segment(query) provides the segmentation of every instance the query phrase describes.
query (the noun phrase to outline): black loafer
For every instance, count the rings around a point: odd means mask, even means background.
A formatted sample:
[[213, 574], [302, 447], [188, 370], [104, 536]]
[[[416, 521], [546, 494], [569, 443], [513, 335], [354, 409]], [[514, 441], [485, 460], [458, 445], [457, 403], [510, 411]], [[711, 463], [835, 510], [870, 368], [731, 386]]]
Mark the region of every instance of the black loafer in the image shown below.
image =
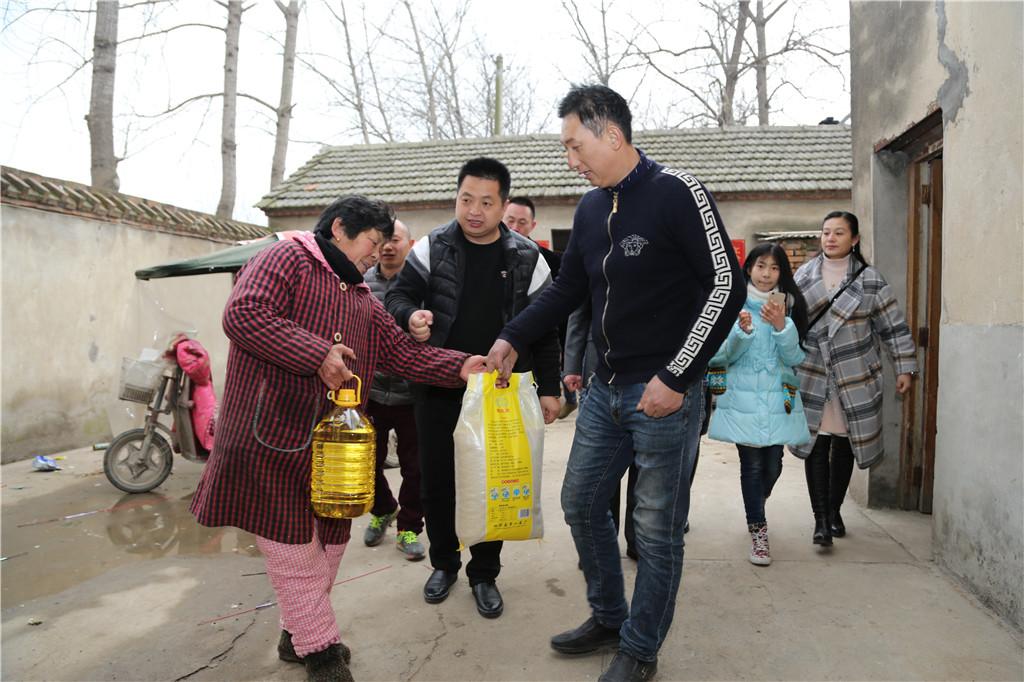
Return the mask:
[[503, 600], [499, 591], [494, 582], [483, 582], [472, 585], [472, 590], [478, 611], [484, 618], [496, 618], [503, 614]]
[[560, 653], [572, 655], [590, 653], [601, 649], [619, 646], [619, 629], [606, 627], [591, 617], [579, 627], [553, 636], [550, 641], [552, 649]]
[[653, 678], [657, 670], [657, 661], [647, 662], [641, 661], [626, 653], [620, 651], [615, 654], [608, 668], [598, 677], [598, 682], [647, 682]]
[[440, 569], [435, 569], [425, 584], [423, 591], [425, 602], [432, 604], [441, 603], [448, 597], [451, 587], [457, 580], [458, 575], [457, 572], [451, 572]]

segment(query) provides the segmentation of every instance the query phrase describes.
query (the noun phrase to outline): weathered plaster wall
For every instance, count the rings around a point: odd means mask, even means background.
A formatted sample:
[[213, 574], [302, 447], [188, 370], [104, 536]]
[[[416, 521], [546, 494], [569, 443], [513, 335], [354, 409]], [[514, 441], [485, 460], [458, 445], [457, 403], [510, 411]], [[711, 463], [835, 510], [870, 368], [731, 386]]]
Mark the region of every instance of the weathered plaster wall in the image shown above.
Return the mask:
[[[872, 153], [875, 143], [894, 138], [939, 106], [943, 113], [943, 253], [936, 464], [934, 487], [934, 548], [936, 560], [1018, 628], [1024, 623], [1024, 505], [1024, 436], [1022, 432], [1024, 376], [1024, 225], [1022, 221], [1024, 141], [1020, 116], [1024, 108], [1024, 4], [1016, 2], [896, 3], [854, 2], [851, 7], [854, 174], [854, 203], [875, 259], [892, 284], [904, 284], [906, 275], [905, 206], [899, 160]], [[872, 472], [866, 496], [876, 502], [891, 487], [896, 444], [888, 431], [889, 462]]]
[[2, 462], [107, 440], [112, 433], [107, 414], [113, 412], [119, 424], [127, 420], [125, 409], [132, 404], [116, 401], [122, 356], [137, 357], [140, 348], [164, 342], [164, 336], [177, 329], [192, 328], [211, 355], [216, 387], [222, 389], [227, 347], [219, 319], [230, 288], [230, 275], [173, 278], [142, 283], [133, 277], [136, 269], [222, 249], [228, 245], [27, 208], [5, 205], [2, 210]]

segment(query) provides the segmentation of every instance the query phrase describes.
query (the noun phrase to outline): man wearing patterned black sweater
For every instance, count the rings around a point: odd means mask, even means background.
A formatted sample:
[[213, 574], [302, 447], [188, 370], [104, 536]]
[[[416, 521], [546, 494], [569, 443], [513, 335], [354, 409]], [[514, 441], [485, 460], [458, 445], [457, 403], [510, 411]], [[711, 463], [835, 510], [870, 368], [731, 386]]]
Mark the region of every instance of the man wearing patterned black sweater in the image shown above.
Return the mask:
[[[580, 200], [558, 279], [504, 328], [488, 355], [488, 367], [507, 375], [520, 350], [567, 316], [589, 297], [592, 307], [592, 334], [599, 355], [596, 373], [580, 412], [560, 497], [586, 579], [591, 616], [582, 626], [552, 637], [551, 646], [560, 653], [578, 654], [615, 646], [619, 650], [600, 680], [649, 680], [656, 672], [657, 654], [671, 624], [682, 569], [684, 528], [689, 508], [689, 481], [701, 425], [702, 377], [708, 363], [734, 323], [745, 297], [745, 281], [710, 193], [692, 175], [657, 164], [631, 144], [631, 116], [625, 99], [605, 86], [574, 87], [558, 106], [569, 166], [596, 187]], [[638, 568], [632, 603], [627, 603], [615, 529], [608, 511], [609, 500], [631, 462], [637, 466], [635, 525]]]

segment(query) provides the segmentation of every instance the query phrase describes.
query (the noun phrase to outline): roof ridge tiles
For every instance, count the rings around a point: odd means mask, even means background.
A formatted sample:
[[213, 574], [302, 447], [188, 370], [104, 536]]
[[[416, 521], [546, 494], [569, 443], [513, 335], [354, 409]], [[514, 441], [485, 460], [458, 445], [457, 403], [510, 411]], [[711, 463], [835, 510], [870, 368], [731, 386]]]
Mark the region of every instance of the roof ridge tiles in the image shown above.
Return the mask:
[[240, 221], [222, 220], [204, 221], [209, 214], [125, 194], [90, 187], [81, 183], [44, 176], [4, 165], [2, 169], [2, 195], [4, 202], [38, 207], [43, 210], [52, 209], [85, 217], [93, 217], [103, 220], [117, 220], [186, 235], [224, 242], [236, 241], [238, 237], [255, 238], [264, 236], [269, 232], [268, 228]]

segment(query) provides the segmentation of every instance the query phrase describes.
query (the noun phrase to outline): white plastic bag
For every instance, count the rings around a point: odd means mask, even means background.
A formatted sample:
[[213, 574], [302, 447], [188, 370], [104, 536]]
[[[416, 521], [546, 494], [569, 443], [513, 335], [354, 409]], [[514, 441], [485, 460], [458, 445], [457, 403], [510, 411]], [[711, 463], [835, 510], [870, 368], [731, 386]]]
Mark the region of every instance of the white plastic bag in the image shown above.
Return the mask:
[[511, 374], [508, 388], [500, 389], [494, 387], [497, 371], [489, 374], [472, 374], [469, 378], [458, 423], [454, 432], [456, 508], [456, 532], [464, 547], [490, 540], [523, 540], [543, 537], [540, 497], [544, 431], [544, 419], [531, 372]]

